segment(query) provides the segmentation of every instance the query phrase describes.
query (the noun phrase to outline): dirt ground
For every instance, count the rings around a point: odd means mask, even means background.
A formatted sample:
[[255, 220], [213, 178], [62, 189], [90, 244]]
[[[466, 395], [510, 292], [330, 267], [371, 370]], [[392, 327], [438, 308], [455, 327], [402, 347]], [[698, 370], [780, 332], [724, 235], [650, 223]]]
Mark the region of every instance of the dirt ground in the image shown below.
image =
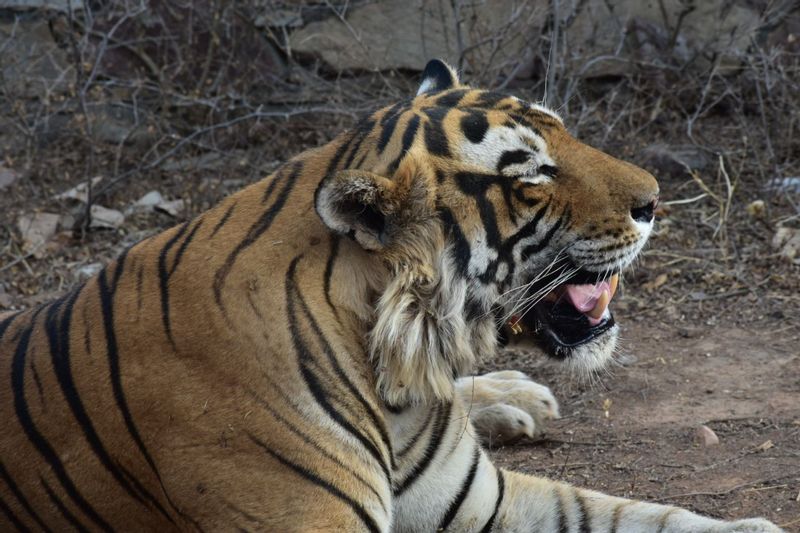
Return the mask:
[[[708, 326], [693, 328], [657, 321], [622, 321], [623, 341], [622, 364], [592, 385], [579, 384], [542, 356], [528, 351], [508, 351], [488, 367], [521, 369], [551, 388], [560, 401], [562, 418], [551, 425], [542, 442], [521, 442], [495, 450], [493, 456], [503, 466], [618, 495], [683, 506], [708, 515], [726, 518], [763, 516], [783, 526], [788, 531], [800, 531], [800, 337], [796, 325], [758, 324], [747, 327]], [[719, 438], [719, 445], [702, 447], [694, 439], [696, 429], [705, 423]]]

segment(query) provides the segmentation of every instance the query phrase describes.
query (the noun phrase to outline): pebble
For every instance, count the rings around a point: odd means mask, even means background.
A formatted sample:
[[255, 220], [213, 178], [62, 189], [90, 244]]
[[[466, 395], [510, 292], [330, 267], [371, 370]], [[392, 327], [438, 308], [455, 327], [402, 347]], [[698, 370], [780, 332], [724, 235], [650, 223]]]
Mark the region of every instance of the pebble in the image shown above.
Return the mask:
[[696, 429], [695, 434], [695, 441], [703, 447], [707, 447], [714, 446], [719, 444], [719, 439], [715, 432], [712, 429], [705, 425], [701, 425]]

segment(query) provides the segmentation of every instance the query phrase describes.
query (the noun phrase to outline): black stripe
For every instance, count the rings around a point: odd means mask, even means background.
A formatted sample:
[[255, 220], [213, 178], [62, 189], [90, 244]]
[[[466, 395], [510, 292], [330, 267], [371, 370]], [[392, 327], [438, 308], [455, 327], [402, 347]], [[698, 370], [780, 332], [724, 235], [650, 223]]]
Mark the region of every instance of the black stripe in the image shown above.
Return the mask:
[[[112, 531], [110, 526], [94, 509], [85, 499], [74, 485], [58, 455], [34, 424], [25, 398], [24, 389], [25, 360], [36, 316], [42, 307], [36, 313], [22, 333], [13, 358], [12, 367], [12, 386], [16, 415], [27, 437], [50, 466], [62, 486], [73, 501], [101, 530]], [[60, 305], [61, 299], [50, 303], [49, 306]]]
[[481, 112], [471, 111], [461, 118], [460, 125], [462, 131], [464, 135], [471, 143], [476, 144], [482, 142], [489, 128], [489, 124], [485, 114]]
[[397, 415], [403, 412], [407, 407], [406, 405], [397, 405], [391, 404], [384, 402], [384, 406], [386, 410], [393, 414]]
[[[131, 497], [144, 505], [149, 501], [163, 516], [172, 521], [171, 517], [155, 498], [123, 467], [114, 462], [99, 436], [87, 412], [76, 386], [72, 372], [70, 346], [70, 331], [74, 305], [80, 292], [78, 288], [64, 303], [63, 310], [54, 305], [47, 314], [45, 321], [45, 328], [50, 348], [51, 359], [56, 376], [63, 394], [86, 440], [102, 465]], [[118, 258], [116, 270], [123, 270], [127, 251]], [[60, 312], [60, 320], [56, 315]]]
[[402, 113], [396, 113], [385, 122], [381, 121], [382, 128], [376, 147], [377, 153], [380, 154], [383, 152], [390, 141], [396, 129], [399, 119], [402, 115]]
[[302, 466], [290, 461], [271, 449], [264, 443], [248, 432], [249, 438], [269, 455], [304, 478], [327, 491], [328, 493], [349, 505], [356, 514], [370, 531], [375, 532], [380, 532], [380, 529], [374, 519], [370, 516], [359, 502], [347, 495], [341, 490], [330, 482], [321, 478], [315, 473]]
[[440, 446], [449, 426], [452, 403], [445, 403], [445, 404], [437, 406], [438, 414], [435, 424], [431, 433], [429, 442], [424, 454], [423, 459], [415, 465], [411, 472], [399, 485], [394, 491], [394, 495], [399, 497], [418, 480], [430, 465]]
[[541, 126], [546, 128], [563, 127], [563, 125], [559, 120], [552, 116], [544, 112], [537, 110], [533, 109], [529, 109], [524, 112], [537, 121], [537, 125]]
[[609, 533], [616, 533], [619, 527], [619, 523], [623, 509], [628, 506], [630, 502], [622, 502], [624, 503], [617, 504], [613, 511], [612, 516], [612, 522], [611, 527]]
[[459, 224], [451, 210], [442, 206], [439, 210], [440, 217], [448, 233], [453, 246], [453, 257], [459, 272], [462, 277], [467, 277], [469, 264], [471, 255], [470, 243], [466, 238]]
[[143, 300], [143, 291], [144, 269], [144, 265], [139, 265], [136, 276], [137, 305], [137, 311], [141, 311], [142, 304]]
[[380, 125], [385, 126], [391, 119], [395, 117], [401, 112], [401, 108], [404, 106], [406, 102], [402, 101], [394, 104], [385, 111], [380, 120]]
[[551, 178], [557, 178], [559, 174], [559, 171], [557, 167], [550, 165], [542, 165], [537, 168], [539, 174], [547, 176]]
[[15, 319], [19, 316], [19, 312], [14, 312], [8, 317], [0, 321], [0, 341], [2, 341], [3, 336], [8, 328]]
[[349, 169], [363, 142], [370, 133], [376, 122], [372, 120], [368, 120], [359, 126], [359, 131], [356, 137], [354, 138], [355, 142], [351, 141], [352, 148], [343, 166], [344, 169]]
[[[341, 468], [349, 473], [363, 484], [378, 500], [385, 512], [387, 507], [381, 496], [368, 480], [363, 477], [357, 470], [347, 465], [327, 450], [313, 438], [302, 431], [290, 421], [252, 391], [246, 391], [265, 409], [277, 420], [288, 428], [293, 433], [304, 442], [315, 449], [323, 456]], [[283, 390], [282, 392], [273, 381], [274, 388], [283, 396]], [[292, 405], [290, 398], [284, 399]], [[271, 382], [271, 378], [264, 376]]]
[[670, 516], [679, 510], [675, 508], [671, 508], [664, 513], [661, 517], [659, 521], [659, 525], [658, 529], [655, 533], [662, 533], [666, 529], [668, 520]]
[[416, 135], [420, 121], [419, 115], [414, 114], [407, 124], [402, 137], [402, 146], [400, 152], [393, 162], [389, 165], [389, 173], [392, 174], [395, 172], [403, 158], [411, 147]]
[[81, 532], [87, 532], [89, 531], [66, 507], [42, 477], [40, 477], [40, 482], [52, 503], [54, 504], [65, 519], [77, 530]]
[[428, 115], [429, 120], [425, 122], [424, 133], [426, 148], [432, 155], [444, 157], [451, 157], [448, 138], [442, 124], [448, 110], [445, 108], [431, 108], [424, 111]]
[[531, 256], [540, 252], [549, 245], [556, 232], [562, 225], [564, 219], [562, 215], [557, 221], [546, 233], [543, 238], [539, 243], [529, 245], [524, 248], [521, 253], [521, 257], [523, 261]]
[[338, 253], [340, 243], [338, 234], [332, 233], [330, 235], [330, 250], [326, 264], [323, 279], [323, 289], [325, 297], [327, 303], [338, 319], [338, 312], [332, 301], [330, 290], [331, 288], [331, 281], [333, 269]]
[[576, 489], [572, 488], [576, 504], [577, 504], [580, 513], [579, 520], [579, 533], [591, 533], [590, 519], [586, 503], [583, 498]]
[[557, 528], [559, 533], [568, 533], [568, 522], [565, 515], [564, 508], [564, 503], [559, 490], [557, 487], [554, 487], [554, 496], [556, 500], [556, 511], [555, 516]]
[[196, 233], [203, 223], [203, 219], [201, 217], [190, 232], [183, 241], [175, 254], [172, 265], [169, 271], [169, 277], [171, 277], [177, 269], [182, 258], [187, 248], [193, 239]]
[[216, 273], [213, 288], [216, 303], [219, 308], [224, 310], [222, 303], [222, 288], [239, 254], [256, 242], [261, 235], [268, 230], [276, 217], [283, 207], [299, 176], [303, 167], [302, 161], [293, 161], [292, 170], [278, 196], [273, 203], [249, 229], [244, 238], [228, 256], [224, 264]]
[[14, 480], [6, 470], [2, 461], [0, 461], [0, 475], [7, 485], [18, 502], [38, 525], [43, 531], [51, 531], [34, 510], [23, 494]]
[[440, 107], [449, 108], [457, 107], [466, 94], [471, 91], [468, 89], [458, 89], [456, 90], [451, 90], [440, 96], [435, 100], [435, 105]]
[[341, 160], [350, 146], [350, 141], [352, 140], [352, 136], [350, 138], [342, 140], [330, 162], [326, 171], [325, 176], [329, 175], [335, 170], [336, 170]]
[[296, 281], [293, 277], [290, 282], [295, 293], [301, 305], [302, 310], [305, 314], [329, 362], [335, 373], [353, 397], [357, 399], [369, 416], [372, 422], [377, 429], [384, 445], [389, 455], [391, 470], [395, 467], [391, 444], [390, 440], [384, 419], [373, 407], [355, 385], [343, 369], [335, 355], [330, 343], [325, 336], [304, 299], [300, 291]]
[[284, 165], [277, 169], [272, 176], [272, 178], [265, 190], [262, 196], [262, 205], [268, 202], [278, 184], [282, 181], [285, 176], [288, 164], [284, 164]]
[[0, 497], [0, 510], [6, 517], [14, 526], [18, 531], [27, 532], [31, 530], [21, 522], [19, 518], [15, 515], [8, 505]]
[[493, 513], [486, 524], [481, 530], [481, 533], [489, 533], [493, 528], [501, 505], [503, 500], [505, 487], [504, 474], [502, 470], [498, 468], [497, 470], [498, 486], [498, 495]]
[[464, 481], [463, 482], [459, 491], [442, 520], [437, 531], [443, 531], [447, 529], [457, 514], [460, 508], [467, 496], [474, 481], [480, 459], [480, 449], [477, 445], [474, 452], [472, 464]]
[[32, 360], [29, 365], [34, 379], [34, 383], [37, 389], [42, 406], [43, 412], [45, 409], [45, 400], [43, 388], [38, 372], [35, 365]]
[[530, 161], [532, 155], [529, 151], [520, 149], [518, 150], [504, 151], [498, 161], [495, 169], [500, 172], [507, 167], [514, 164], [521, 164]]
[[107, 270], [103, 270], [98, 277], [99, 295], [105, 335], [110, 378], [115, 402], [122, 416], [129, 435], [134, 442], [158, 481], [168, 503], [175, 512], [194, 525], [199, 530], [199, 526], [182, 512], [173, 504], [165, 490], [160, 474], [139, 433], [126, 399], [121, 380], [120, 360], [114, 325], [114, 298], [119, 280], [123, 271], [124, 263], [120, 262], [115, 270], [110, 287], [107, 277]]
[[498, 92], [484, 91], [480, 95], [476, 100], [474, 105], [477, 107], [490, 108], [495, 108], [498, 104], [500, 102], [510, 97], [509, 96]]
[[517, 232], [504, 242], [503, 248], [503, 253], [511, 253], [518, 242], [524, 238], [534, 235], [537, 231], [538, 224], [546, 214], [550, 206], [550, 201], [549, 201], [537, 211], [532, 219], [521, 227]]
[[158, 259], [158, 270], [160, 293], [162, 320], [163, 326], [167, 337], [173, 349], [177, 349], [172, 335], [171, 328], [169, 302], [169, 287], [168, 289], [169, 273], [167, 267], [168, 252], [184, 234], [188, 227], [188, 223], [183, 223], [178, 230], [167, 242], [161, 250]]
[[294, 348], [297, 354], [302, 377], [317, 403], [334, 421], [351, 434], [363, 445], [381, 467], [387, 479], [391, 479], [390, 467], [385, 462], [381, 452], [374, 443], [339, 412], [331, 404], [327, 394], [317, 376], [311, 368], [313, 362], [313, 356], [309, 349], [303, 341], [299, 329], [295, 307], [295, 297], [297, 293], [294, 285], [293, 278], [297, 263], [301, 256], [297, 256], [291, 263], [286, 276], [286, 288], [287, 310], [290, 332]]
[[426, 431], [434, 418], [434, 410], [428, 410], [427, 415], [425, 421], [420, 428], [403, 447], [397, 453], [397, 457], [402, 457], [408, 453], [415, 445]]
[[211, 234], [210, 234], [209, 238], [213, 238], [222, 227], [227, 223], [231, 216], [235, 207], [236, 207], [236, 202], [233, 202], [223, 215], [222, 217], [214, 227]]

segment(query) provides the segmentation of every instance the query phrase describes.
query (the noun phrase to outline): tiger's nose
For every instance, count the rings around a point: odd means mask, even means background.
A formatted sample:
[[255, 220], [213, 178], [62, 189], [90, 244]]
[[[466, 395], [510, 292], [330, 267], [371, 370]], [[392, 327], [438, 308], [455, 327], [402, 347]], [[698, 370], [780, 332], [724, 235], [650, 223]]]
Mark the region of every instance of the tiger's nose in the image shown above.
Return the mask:
[[635, 222], [650, 223], [654, 217], [655, 210], [658, 204], [658, 197], [653, 197], [647, 204], [631, 209], [631, 216]]

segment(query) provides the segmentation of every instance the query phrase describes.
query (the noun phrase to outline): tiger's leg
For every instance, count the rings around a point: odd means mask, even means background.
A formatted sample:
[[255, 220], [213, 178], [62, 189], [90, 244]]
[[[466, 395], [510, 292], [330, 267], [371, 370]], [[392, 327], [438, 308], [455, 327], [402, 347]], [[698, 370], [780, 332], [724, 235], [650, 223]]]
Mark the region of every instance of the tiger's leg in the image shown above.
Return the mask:
[[394, 508], [393, 531], [509, 532], [524, 531], [540, 531], [545, 533], [590, 531], [623, 533], [646, 532], [673, 533], [685, 532], [706, 533], [776, 533], [782, 530], [765, 520], [757, 519], [728, 522], [707, 518], [676, 507], [622, 499], [562, 483], [496, 468], [479, 444], [466, 414], [467, 407], [457, 397], [452, 405], [444, 404], [411, 408], [390, 416], [395, 440], [397, 467], [393, 476]]
[[461, 377], [456, 383], [456, 390], [465, 404], [474, 428], [484, 444], [488, 446], [513, 442], [524, 436], [532, 438], [543, 434], [547, 421], [560, 417], [558, 404], [549, 388], [532, 381], [526, 374], [516, 371], [497, 371], [478, 376]]

